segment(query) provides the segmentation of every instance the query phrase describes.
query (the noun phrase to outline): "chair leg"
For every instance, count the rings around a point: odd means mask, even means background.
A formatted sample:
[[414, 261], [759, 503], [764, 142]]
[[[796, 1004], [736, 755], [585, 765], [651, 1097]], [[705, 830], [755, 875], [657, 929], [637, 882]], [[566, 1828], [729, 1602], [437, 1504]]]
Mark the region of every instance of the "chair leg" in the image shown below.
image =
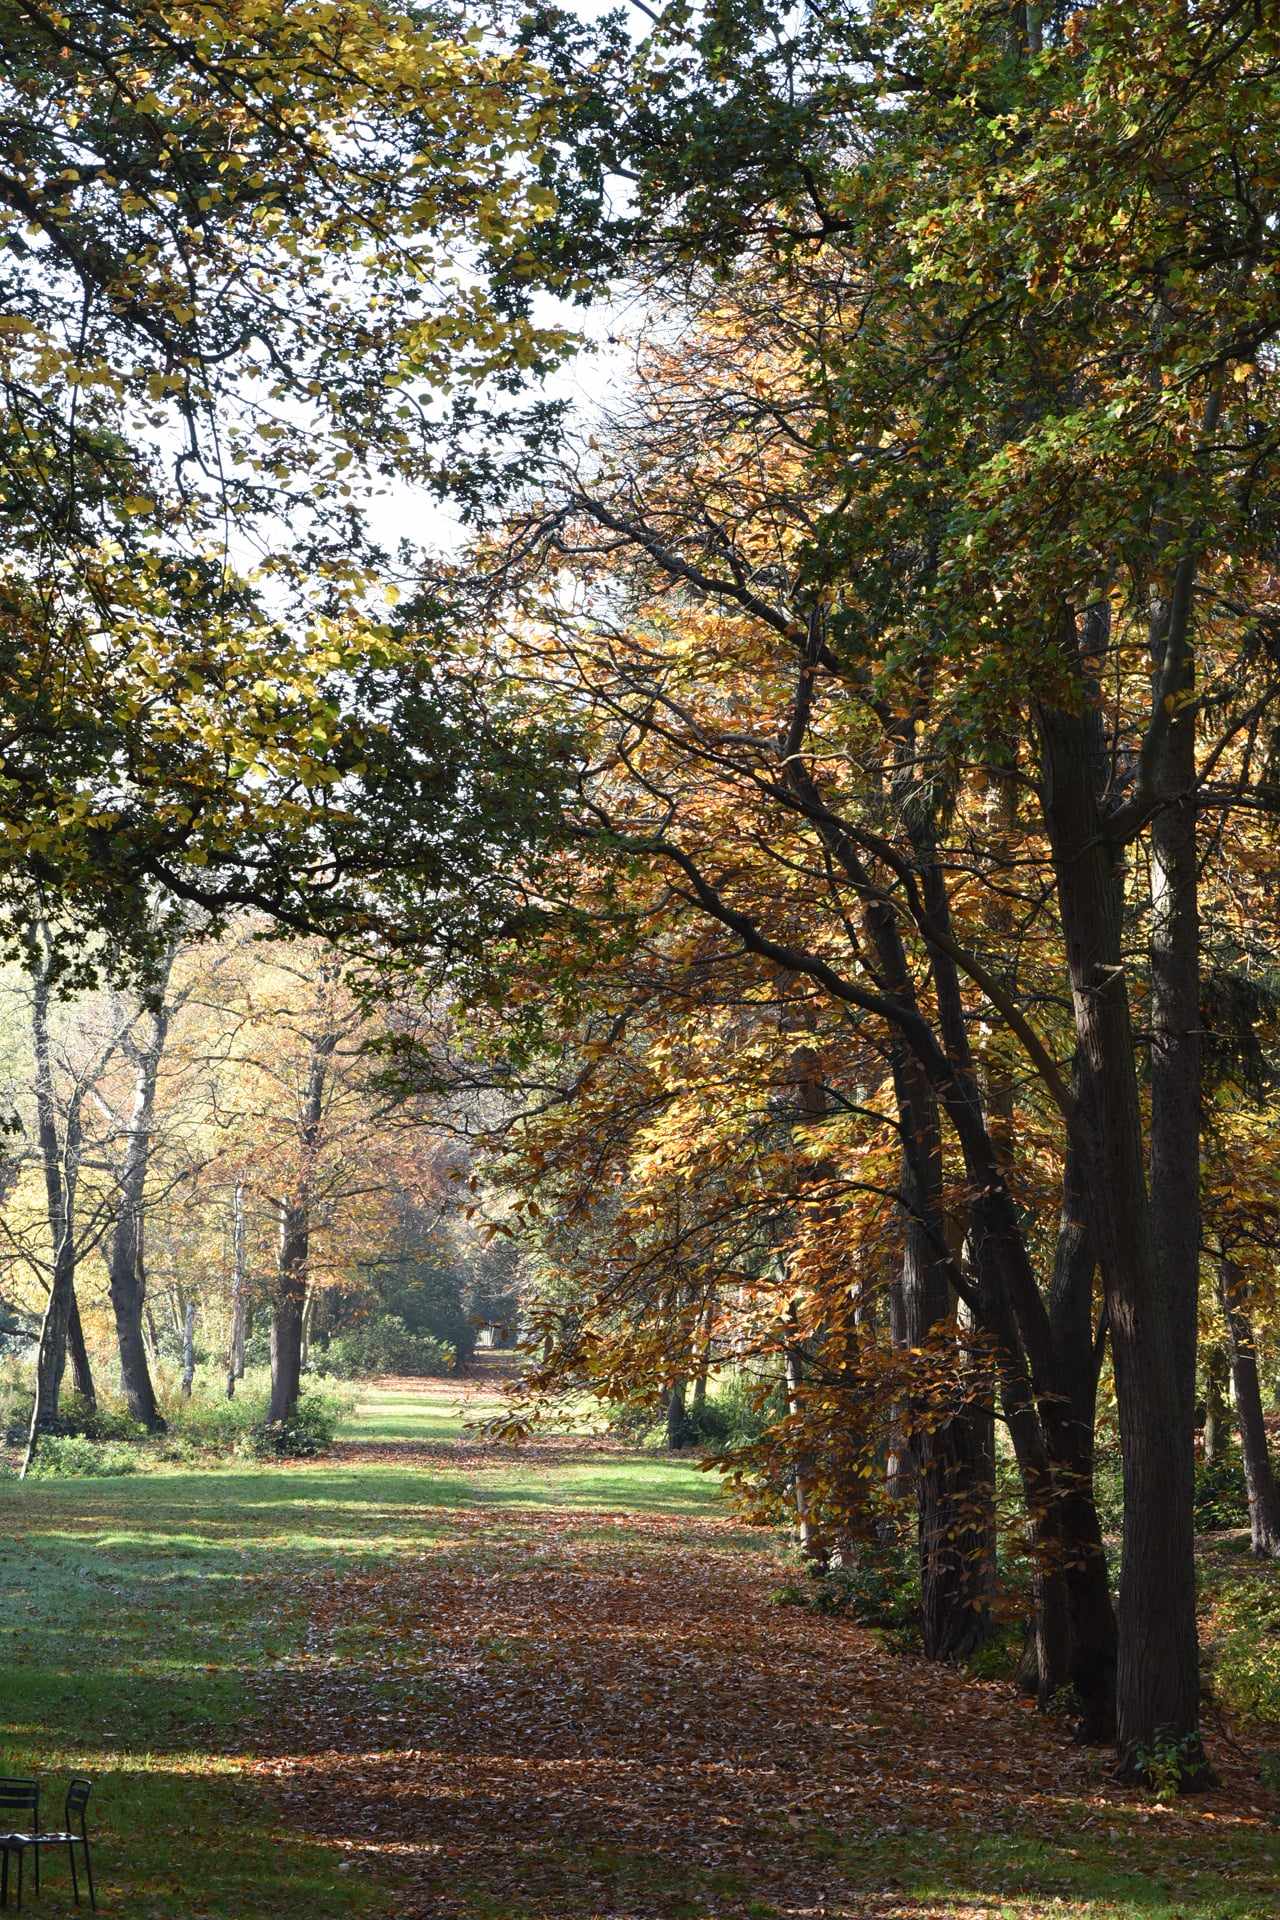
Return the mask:
[[38, 1899], [41, 1889], [41, 1849], [38, 1844], [33, 1848], [35, 1863], [35, 1894]]
[[85, 1868], [88, 1884], [91, 1910], [96, 1912], [96, 1898], [91, 1863], [90, 1846], [86, 1836], [83, 1840]]
[[20, 1848], [17, 1855], [18, 1865], [17, 1907], [20, 1911], [22, 1905], [24, 1874], [25, 1848]]
[[80, 1896], [77, 1872], [74, 1841], [68, 1841], [68, 1851], [73, 1888], [75, 1903], [78, 1907], [80, 1903]]

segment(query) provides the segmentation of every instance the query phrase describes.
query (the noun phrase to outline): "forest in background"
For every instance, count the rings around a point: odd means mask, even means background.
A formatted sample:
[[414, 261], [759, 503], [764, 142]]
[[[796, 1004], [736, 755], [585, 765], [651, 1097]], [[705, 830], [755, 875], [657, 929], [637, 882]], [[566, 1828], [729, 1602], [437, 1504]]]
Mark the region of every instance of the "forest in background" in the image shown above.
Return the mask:
[[[35, 1354], [27, 1455], [57, 1441], [65, 1370], [119, 1368], [131, 1419], [155, 1428], [154, 1371], [203, 1350], [225, 1371], [270, 1321], [269, 1427], [295, 1418], [307, 1362], [384, 1311], [457, 1349], [518, 1272], [529, 1369], [511, 1431], [557, 1395], [588, 1393], [693, 1438], [727, 1391], [720, 1462], [754, 1515], [792, 1525], [825, 1593], [874, 1575], [906, 1538], [926, 1654], [960, 1663], [1025, 1619], [1022, 1681], [1139, 1779], [1206, 1785], [1195, 1543], [1210, 1468], [1237, 1447], [1253, 1555], [1280, 1554], [1280, 1497], [1267, 1441], [1276, 1377], [1279, 692], [1276, 340], [1280, 327], [1280, 31], [1260, 5], [745, 4], [585, 22], [570, 11], [216, 4], [3, 10], [10, 159], [0, 182], [5, 550], [0, 577], [0, 902], [9, 949], [0, 1034], [13, 1113], [3, 1180], [4, 1304]], [[563, 399], [578, 314], [600, 307], [615, 330], [596, 402]], [[446, 557], [386, 531], [439, 502], [468, 525]], [[388, 1274], [422, 1273], [413, 1307]]]
[[[195, 1385], [231, 1400], [244, 1378], [271, 1369], [272, 1399], [226, 1427], [226, 1439], [248, 1440], [257, 1420], [263, 1445], [308, 1441], [309, 1427], [291, 1433], [302, 1374], [453, 1373], [470, 1358], [478, 1337], [510, 1343], [518, 1327], [513, 1244], [473, 1221], [471, 1157], [460, 1110], [451, 1129], [384, 1085], [378, 1049], [388, 1027], [344, 977], [342, 955], [318, 942], [266, 940], [262, 924], [234, 927], [215, 940], [173, 930], [143, 984], [104, 986], [61, 999], [46, 930], [33, 928], [25, 959], [0, 982], [10, 1140], [0, 1231], [10, 1438], [84, 1428], [87, 1437], [166, 1429], [155, 1380], [188, 1401]], [[50, 1410], [36, 1414], [27, 1365], [55, 1286], [70, 1296], [65, 1354], [74, 1401], [64, 1402], [61, 1377], [45, 1376]], [[84, 1461], [83, 1448], [54, 1448], [49, 1460]], [[272, 1311], [296, 1297], [295, 1315]]]

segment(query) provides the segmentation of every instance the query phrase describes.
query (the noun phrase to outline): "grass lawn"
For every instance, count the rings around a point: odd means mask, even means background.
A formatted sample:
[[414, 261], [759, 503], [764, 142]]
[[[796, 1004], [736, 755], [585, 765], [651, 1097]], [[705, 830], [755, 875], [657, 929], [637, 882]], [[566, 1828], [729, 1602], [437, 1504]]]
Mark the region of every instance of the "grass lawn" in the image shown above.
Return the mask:
[[[154, 1471], [115, 1479], [0, 1481], [0, 1772], [38, 1774], [53, 1819], [68, 1771], [92, 1775], [101, 1907], [138, 1920], [351, 1915], [472, 1920], [868, 1916], [1099, 1916], [1103, 1920], [1272, 1920], [1280, 1905], [1278, 1834], [1251, 1759], [1224, 1750], [1225, 1791], [1171, 1811], [1109, 1786], [1101, 1768], [994, 1683], [963, 1681], [887, 1651], [858, 1629], [770, 1604], [779, 1576], [768, 1540], [741, 1532], [695, 1466], [599, 1448], [585, 1436], [546, 1440], [517, 1455], [464, 1434], [454, 1386], [369, 1389], [331, 1459], [298, 1465]], [[48, 1861], [40, 1913], [72, 1911], [65, 1859]]]

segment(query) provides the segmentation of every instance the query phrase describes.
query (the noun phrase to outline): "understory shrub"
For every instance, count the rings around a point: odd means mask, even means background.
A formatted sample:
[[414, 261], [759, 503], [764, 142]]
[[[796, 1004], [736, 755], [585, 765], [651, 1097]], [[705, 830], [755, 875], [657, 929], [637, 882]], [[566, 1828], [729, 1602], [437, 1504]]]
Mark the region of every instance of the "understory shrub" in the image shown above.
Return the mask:
[[[781, 1383], [768, 1381], [745, 1370], [714, 1376], [702, 1408], [693, 1405], [693, 1388], [689, 1386], [681, 1435], [680, 1447], [716, 1454], [752, 1444], [769, 1427], [786, 1415], [785, 1393]], [[667, 1424], [665, 1408], [648, 1399], [611, 1402], [605, 1411], [609, 1431], [633, 1447], [663, 1450], [667, 1445]], [[761, 1401], [761, 1388], [769, 1387]]]
[[1273, 1567], [1250, 1567], [1216, 1577], [1212, 1584], [1208, 1614], [1206, 1657], [1212, 1694], [1229, 1712], [1265, 1725], [1280, 1726], [1280, 1582]]
[[264, 1369], [252, 1369], [239, 1384], [234, 1399], [227, 1399], [221, 1373], [197, 1377], [189, 1399], [166, 1390], [162, 1405], [170, 1429], [158, 1442], [163, 1457], [180, 1458], [203, 1454], [260, 1457], [311, 1457], [328, 1449], [350, 1404], [349, 1396], [329, 1391], [305, 1389], [292, 1416], [285, 1422], [269, 1423], [270, 1377]]
[[99, 1441], [82, 1434], [51, 1434], [41, 1437], [31, 1471], [34, 1477], [110, 1477], [137, 1472], [140, 1464], [137, 1448], [121, 1441]]
[[1104, 1534], [1118, 1534], [1122, 1530], [1124, 1501], [1122, 1455], [1117, 1437], [1100, 1435], [1095, 1449], [1094, 1492], [1100, 1523]]
[[20, 1356], [12, 1355], [0, 1359], [0, 1438], [14, 1444], [21, 1441], [29, 1429], [34, 1392], [32, 1368]]
[[771, 1381], [762, 1401], [761, 1390], [765, 1383], [757, 1374], [744, 1370], [726, 1374], [716, 1382], [709, 1396], [705, 1413], [716, 1429], [708, 1433], [708, 1440], [714, 1445], [730, 1448], [747, 1445], [756, 1440], [786, 1413], [785, 1391], [780, 1380]]
[[639, 1401], [609, 1402], [605, 1409], [605, 1420], [610, 1433], [627, 1444], [636, 1447], [661, 1447], [665, 1445], [666, 1425], [664, 1415], [650, 1404]]
[[325, 1453], [331, 1446], [345, 1409], [340, 1401], [330, 1395], [309, 1391], [301, 1394], [293, 1413], [286, 1420], [261, 1422], [250, 1429], [249, 1442], [252, 1453], [258, 1458], [309, 1458]]
[[386, 1374], [412, 1376], [451, 1375], [457, 1371], [458, 1355], [456, 1346], [429, 1334], [413, 1332], [397, 1315], [383, 1314], [331, 1339], [326, 1348], [312, 1350], [311, 1369], [318, 1374], [343, 1381]]
[[75, 1392], [64, 1392], [61, 1397], [59, 1426], [62, 1432], [101, 1442], [131, 1442], [143, 1438], [145, 1430], [132, 1418], [122, 1398], [106, 1394], [100, 1396], [96, 1407]]
[[1197, 1460], [1195, 1470], [1195, 1520], [1200, 1529], [1209, 1531], [1247, 1524], [1249, 1517], [1248, 1502], [1241, 1455], [1237, 1447], [1228, 1447], [1212, 1462]]
[[866, 1540], [847, 1550], [840, 1564], [828, 1567], [807, 1566], [803, 1578], [778, 1590], [775, 1597], [779, 1604], [801, 1606], [824, 1615], [846, 1617], [864, 1626], [900, 1630], [914, 1629], [919, 1622], [920, 1594], [918, 1558], [896, 1534], [893, 1538]]

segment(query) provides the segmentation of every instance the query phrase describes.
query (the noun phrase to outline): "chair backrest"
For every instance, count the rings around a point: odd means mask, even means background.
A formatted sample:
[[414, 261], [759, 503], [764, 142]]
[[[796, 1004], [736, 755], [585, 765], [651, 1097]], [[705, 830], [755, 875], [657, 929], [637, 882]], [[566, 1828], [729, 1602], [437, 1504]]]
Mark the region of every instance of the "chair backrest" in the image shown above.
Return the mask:
[[65, 1806], [65, 1826], [70, 1829], [73, 1819], [78, 1819], [83, 1831], [85, 1819], [85, 1810], [92, 1788], [91, 1781], [82, 1777], [73, 1777], [67, 1791]]
[[0, 1777], [0, 1817], [6, 1810], [28, 1812], [32, 1815], [33, 1823], [38, 1825], [39, 1786], [36, 1780], [6, 1777]]

